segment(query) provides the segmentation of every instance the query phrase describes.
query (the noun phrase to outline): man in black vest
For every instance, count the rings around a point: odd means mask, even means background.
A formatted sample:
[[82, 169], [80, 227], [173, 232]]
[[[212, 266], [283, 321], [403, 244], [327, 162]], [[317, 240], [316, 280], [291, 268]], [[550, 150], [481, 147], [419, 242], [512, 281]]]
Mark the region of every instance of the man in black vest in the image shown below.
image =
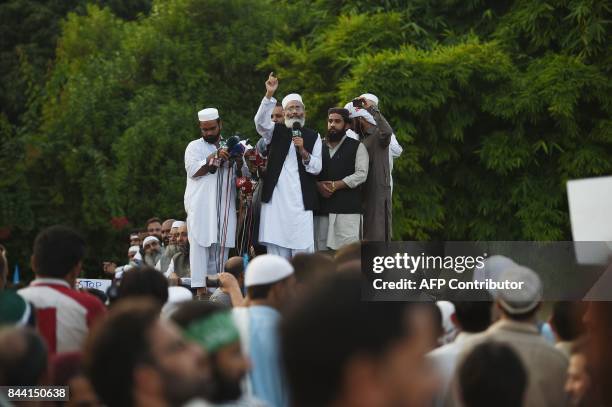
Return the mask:
[[[284, 118], [284, 123], [275, 123], [270, 120], [271, 114], [276, 104], [276, 99], [272, 96], [278, 87], [278, 79], [271, 73], [266, 83], [266, 94], [262, 101], [255, 118], [256, 129], [265, 141], [268, 152], [268, 162], [266, 172], [263, 180], [262, 199], [259, 234], [259, 241], [266, 246], [268, 254], [274, 254], [289, 258], [300, 252], [314, 252], [314, 235], [313, 212], [318, 206], [318, 196], [316, 182], [322, 166], [321, 157], [322, 142], [318, 133], [311, 129], [302, 127], [305, 121], [305, 109], [300, 95], [294, 93], [286, 96], [282, 102]], [[297, 122], [300, 129], [292, 130]]]
[[323, 164], [317, 185], [320, 196], [320, 206], [315, 217], [315, 242], [317, 250], [336, 249], [342, 246], [359, 240], [362, 208], [361, 186], [367, 179], [369, 160], [367, 149], [360, 141], [347, 137], [346, 132], [349, 127], [350, 119], [348, 110], [341, 108], [331, 108], [328, 112], [328, 133], [322, 148], [322, 158]]

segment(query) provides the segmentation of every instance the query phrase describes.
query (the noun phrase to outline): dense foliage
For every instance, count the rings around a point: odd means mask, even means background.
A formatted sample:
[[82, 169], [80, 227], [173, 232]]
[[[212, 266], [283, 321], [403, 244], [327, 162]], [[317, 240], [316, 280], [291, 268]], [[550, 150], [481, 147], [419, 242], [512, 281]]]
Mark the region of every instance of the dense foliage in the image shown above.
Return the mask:
[[[583, 0], [516, 1], [390, 0], [376, 2], [340, 1], [159, 0], [148, 11], [148, 2], [132, 1], [133, 9], [119, 10], [120, 2], [84, 2], [63, 17], [58, 41], [40, 48], [53, 58], [45, 71], [22, 52], [15, 51], [10, 62], [19, 68], [10, 81], [3, 77], [3, 88], [19, 87], [3, 96], [0, 123], [0, 227], [12, 229], [11, 246], [28, 248], [37, 229], [56, 222], [71, 223], [84, 231], [95, 250], [87, 264], [94, 275], [102, 258], [122, 254], [125, 231], [113, 229], [111, 219], [125, 217], [136, 227], [150, 216], [182, 217], [184, 183], [183, 152], [187, 143], [198, 136], [195, 112], [205, 106], [218, 106], [224, 120], [224, 134], [238, 132], [255, 140], [252, 119], [264, 90], [263, 83], [269, 70], [279, 73], [281, 94], [296, 90], [304, 95], [310, 123], [323, 133], [326, 108], [344, 103], [366, 91], [379, 95], [381, 109], [392, 125], [405, 151], [394, 166], [394, 236], [399, 239], [504, 240], [561, 240], [570, 238], [565, 186], [566, 180], [612, 173], [612, 60], [608, 43], [612, 5], [609, 1]], [[46, 42], [54, 40], [41, 29]], [[13, 0], [11, 4], [32, 3]]]

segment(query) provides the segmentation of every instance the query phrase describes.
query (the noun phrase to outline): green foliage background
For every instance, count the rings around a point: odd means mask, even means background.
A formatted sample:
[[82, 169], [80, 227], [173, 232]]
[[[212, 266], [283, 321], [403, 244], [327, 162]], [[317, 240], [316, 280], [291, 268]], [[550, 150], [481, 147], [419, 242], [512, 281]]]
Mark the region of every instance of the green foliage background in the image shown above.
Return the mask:
[[324, 133], [326, 108], [342, 104], [365, 91], [379, 95], [381, 109], [393, 126], [404, 151], [394, 167], [394, 236], [398, 239], [495, 240], [570, 240], [565, 184], [566, 180], [612, 173], [612, 62], [610, 40], [611, 1], [583, 0], [469, 0], [357, 1], [253, 0], [65, 1], [10, 1], [0, 5], [0, 19], [3, 23], [0, 68], [2, 83], [0, 126], [0, 226], [12, 230], [7, 244], [13, 261], [25, 266], [33, 238], [40, 229], [54, 223], [68, 223], [86, 233], [91, 249], [86, 269], [89, 275], [97, 275], [102, 259], [122, 260], [127, 230], [113, 230], [110, 219], [125, 216], [137, 228], [150, 216], [183, 218], [184, 148], [190, 140], [198, 137], [196, 111], [206, 106], [217, 106], [223, 114], [225, 135], [237, 132], [256, 140], [252, 119], [263, 93], [266, 74], [272, 70], [280, 76], [280, 95], [296, 90], [304, 95], [310, 123]]

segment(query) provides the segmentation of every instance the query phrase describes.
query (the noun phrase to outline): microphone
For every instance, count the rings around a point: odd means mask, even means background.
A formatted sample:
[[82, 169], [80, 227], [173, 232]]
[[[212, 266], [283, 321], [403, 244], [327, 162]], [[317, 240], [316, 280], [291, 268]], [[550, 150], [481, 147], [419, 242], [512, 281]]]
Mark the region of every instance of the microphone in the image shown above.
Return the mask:
[[[301, 124], [298, 122], [294, 122], [292, 126], [292, 137], [302, 137], [301, 130]], [[296, 150], [296, 151], [299, 155], [299, 150], [297, 146], [295, 146]]]

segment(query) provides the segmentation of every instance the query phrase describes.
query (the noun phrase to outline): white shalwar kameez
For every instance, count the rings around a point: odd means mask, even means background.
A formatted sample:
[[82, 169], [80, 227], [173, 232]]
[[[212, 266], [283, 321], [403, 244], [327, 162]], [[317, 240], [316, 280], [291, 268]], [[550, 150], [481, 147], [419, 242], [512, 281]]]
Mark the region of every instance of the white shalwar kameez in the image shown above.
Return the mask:
[[[231, 168], [226, 161], [214, 174], [208, 173], [203, 176], [194, 177], [195, 173], [206, 164], [207, 157], [217, 150], [217, 146], [209, 143], [201, 138], [188, 143], [185, 153], [185, 167], [187, 175], [187, 180], [184, 201], [187, 218], [188, 235], [190, 250], [191, 288], [205, 287], [205, 277], [222, 271], [228, 256], [229, 249], [235, 246], [236, 225], [235, 190], [235, 163]], [[224, 219], [227, 223], [224, 230]], [[221, 191], [221, 196], [219, 201], [219, 191]]]
[[[269, 254], [275, 254], [289, 258], [300, 252], [314, 252], [314, 236], [313, 211], [304, 208], [297, 158], [296, 148], [291, 143], [278, 180], [269, 203], [262, 202], [260, 220], [259, 241], [265, 245]], [[274, 128], [274, 123], [270, 121], [271, 113], [276, 105], [276, 98], [268, 99], [264, 97], [255, 117], [256, 130], [262, 137], [267, 145], [271, 144]], [[322, 160], [321, 156], [322, 144], [320, 136], [318, 136], [313, 148], [308, 164], [304, 164], [306, 172], [316, 175], [320, 173], [322, 166]]]

